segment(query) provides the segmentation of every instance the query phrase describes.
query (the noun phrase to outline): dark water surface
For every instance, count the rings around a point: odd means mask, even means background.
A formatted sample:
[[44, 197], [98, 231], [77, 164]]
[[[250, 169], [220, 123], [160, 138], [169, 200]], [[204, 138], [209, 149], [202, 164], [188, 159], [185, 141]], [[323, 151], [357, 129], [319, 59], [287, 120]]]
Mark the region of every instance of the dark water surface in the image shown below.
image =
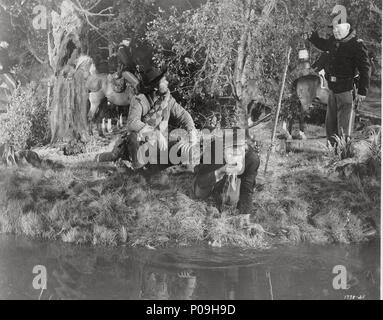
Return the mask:
[[[40, 242], [17, 237], [0, 235], [0, 299], [192, 299], [341, 299], [350, 298], [379, 299], [380, 277], [380, 251], [378, 242], [354, 245], [279, 247], [265, 251], [230, 249], [192, 248], [154, 250], [123, 248], [102, 248], [73, 246], [55, 242]], [[332, 283], [335, 276], [332, 272], [335, 265], [343, 265], [348, 271], [348, 290], [335, 290]], [[35, 290], [32, 285], [35, 275], [31, 272], [36, 265], [43, 265], [47, 271], [47, 290], [43, 291]]]

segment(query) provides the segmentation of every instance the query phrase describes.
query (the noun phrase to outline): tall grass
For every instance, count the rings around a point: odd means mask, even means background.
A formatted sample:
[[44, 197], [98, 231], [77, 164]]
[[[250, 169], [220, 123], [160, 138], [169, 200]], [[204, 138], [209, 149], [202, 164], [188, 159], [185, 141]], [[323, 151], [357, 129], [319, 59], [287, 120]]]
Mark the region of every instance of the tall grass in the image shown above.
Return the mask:
[[335, 141], [335, 143], [333, 146], [329, 141], [327, 145], [328, 155], [332, 160], [334, 162], [340, 161], [346, 159], [353, 158], [355, 154], [353, 147], [354, 140], [352, 138], [344, 136], [345, 135], [337, 136], [339, 135], [334, 135], [333, 137]]

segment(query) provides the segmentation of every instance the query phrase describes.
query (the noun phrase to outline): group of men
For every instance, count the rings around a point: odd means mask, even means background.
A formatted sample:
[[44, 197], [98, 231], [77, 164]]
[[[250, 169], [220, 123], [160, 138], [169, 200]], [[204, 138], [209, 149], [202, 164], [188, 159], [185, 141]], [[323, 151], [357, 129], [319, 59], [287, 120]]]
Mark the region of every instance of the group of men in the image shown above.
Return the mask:
[[[193, 149], [200, 149], [201, 143], [193, 120], [190, 114], [174, 100], [168, 88], [167, 70], [143, 66], [133, 56], [130, 39], [120, 43], [117, 55], [122, 66], [118, 71], [118, 77], [123, 76], [123, 70], [136, 75], [140, 83], [138, 94], [132, 99], [129, 111], [126, 134], [117, 141], [112, 152], [100, 154], [97, 161], [115, 161], [119, 159], [128, 160], [134, 170], [147, 170], [152, 166], [162, 169], [173, 165], [185, 153]], [[350, 24], [342, 22], [333, 24], [333, 35], [327, 39], [320, 38], [316, 31], [309, 33], [308, 39], [319, 49], [325, 52], [324, 67], [330, 91], [326, 120], [326, 129], [328, 140], [335, 144], [334, 135], [350, 137], [354, 126], [355, 106], [366, 98], [370, 77], [370, 66], [366, 47], [362, 40], [358, 39]], [[238, 207], [241, 213], [252, 213], [252, 200], [260, 159], [257, 152], [247, 140], [247, 134], [241, 128], [234, 128], [220, 135], [216, 135], [203, 151], [200, 162], [195, 168], [195, 176], [192, 184], [195, 197], [204, 198], [214, 195], [220, 205], [227, 204]], [[0, 44], [0, 74], [9, 73], [9, 59], [6, 42]], [[185, 130], [186, 138], [176, 134], [174, 138], [169, 132], [170, 122]], [[356, 73], [359, 74], [357, 94], [353, 96]], [[338, 13], [333, 11], [334, 16]]]
[[[162, 69], [150, 68], [143, 73], [140, 93], [133, 98], [130, 106], [127, 124], [128, 134], [119, 139], [111, 152], [101, 154], [97, 157], [99, 162], [115, 161], [121, 158], [129, 160], [134, 170], [144, 172], [152, 169], [161, 170], [176, 164], [175, 162], [182, 163], [180, 159], [184, 159], [188, 165], [192, 162], [193, 149], [200, 150], [200, 142], [194, 121], [189, 113], [177, 103], [170, 93], [166, 76], [168, 70]], [[195, 177], [193, 183], [194, 194], [199, 198], [206, 198], [213, 194], [217, 199], [220, 205], [229, 204], [233, 206], [238, 206], [242, 213], [249, 213], [250, 209], [257, 171], [260, 163], [259, 156], [251, 146], [247, 144], [244, 129], [234, 128], [221, 135], [218, 134], [204, 150], [200, 157], [202, 162], [195, 167]], [[184, 129], [183, 134], [172, 134], [169, 130], [169, 123]], [[149, 156], [151, 152], [155, 158]], [[219, 152], [220, 156], [214, 156]]]
[[[140, 93], [133, 98], [130, 107], [127, 125], [128, 134], [118, 140], [112, 152], [102, 154], [98, 156], [99, 161], [115, 161], [120, 158], [130, 161], [134, 170], [142, 170], [154, 165], [158, 168], [166, 168], [174, 164], [171, 160], [171, 150], [177, 143], [181, 145], [180, 139], [172, 140], [168, 133], [170, 120], [179, 127], [183, 127], [188, 134], [187, 142], [191, 147], [196, 146], [200, 149], [200, 142], [197, 136], [194, 122], [190, 114], [176, 102], [169, 91], [166, 70], [151, 68], [140, 74], [141, 80]], [[362, 40], [358, 39], [348, 23], [338, 23], [333, 25], [333, 35], [327, 39], [319, 37], [318, 32], [310, 32], [308, 39], [319, 49], [326, 53], [323, 65], [325, 70], [330, 92], [326, 121], [326, 129], [328, 140], [334, 144], [334, 135], [350, 137], [354, 126], [355, 104], [365, 100], [369, 86], [370, 68], [367, 49]], [[245, 214], [252, 213], [252, 198], [255, 187], [257, 173], [260, 163], [260, 159], [258, 154], [247, 140], [245, 132], [238, 128], [234, 128], [228, 133], [232, 139], [228, 139], [226, 133], [213, 139], [209, 147], [204, 149], [201, 161], [195, 168], [195, 176], [192, 184], [195, 197], [205, 199], [213, 194], [219, 205], [230, 204], [238, 207], [241, 213]], [[129, 50], [123, 43], [119, 49], [120, 60], [125, 64], [124, 59]], [[357, 95], [353, 96], [356, 74], [359, 74], [358, 88]], [[126, 65], [132, 72], [141, 70], [126, 60]], [[150, 161], [150, 152], [153, 148], [159, 152], [154, 152], [154, 162]], [[180, 146], [173, 155], [179, 156], [182, 151]]]

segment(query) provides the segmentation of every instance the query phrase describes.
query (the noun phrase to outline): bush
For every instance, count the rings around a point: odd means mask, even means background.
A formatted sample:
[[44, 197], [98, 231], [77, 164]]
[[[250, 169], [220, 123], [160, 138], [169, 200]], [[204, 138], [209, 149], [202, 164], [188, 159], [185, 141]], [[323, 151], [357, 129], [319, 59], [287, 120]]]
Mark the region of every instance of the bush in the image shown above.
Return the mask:
[[6, 117], [2, 117], [0, 128], [0, 143], [5, 143], [12, 146], [17, 150], [22, 150], [29, 149], [35, 146], [47, 144], [50, 139], [49, 116], [49, 112], [47, 109], [46, 97], [42, 97], [41, 93], [37, 92], [36, 86], [32, 83], [24, 87], [20, 87], [13, 93]]

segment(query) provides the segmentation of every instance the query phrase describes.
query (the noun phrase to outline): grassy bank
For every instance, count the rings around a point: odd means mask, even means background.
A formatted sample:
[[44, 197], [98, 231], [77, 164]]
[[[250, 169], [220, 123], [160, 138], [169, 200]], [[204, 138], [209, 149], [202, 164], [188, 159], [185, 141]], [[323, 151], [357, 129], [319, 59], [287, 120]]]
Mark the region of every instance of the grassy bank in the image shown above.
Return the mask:
[[[245, 218], [236, 216], [235, 212], [219, 213], [212, 202], [196, 201], [191, 194], [191, 172], [167, 172], [167, 174], [146, 179], [141, 176], [125, 174], [112, 165], [99, 165], [92, 162], [93, 154], [83, 155], [80, 162], [66, 157], [66, 168], [60, 170], [29, 168], [0, 168], [0, 232], [21, 234], [36, 238], [52, 239], [79, 244], [91, 243], [95, 245], [126, 245], [155, 247], [162, 246], [183, 246], [209, 243], [215, 246], [232, 246], [264, 248], [276, 243], [300, 243], [359, 242], [367, 239], [365, 229], [367, 224], [380, 230], [380, 182], [373, 177], [361, 178], [354, 176], [348, 179], [341, 179], [327, 167], [331, 160], [324, 154], [305, 152], [282, 155], [276, 152], [272, 157], [268, 174], [264, 176], [262, 164], [260, 169], [257, 190], [254, 196], [254, 219], [250, 224]], [[54, 160], [59, 160], [60, 156], [45, 148], [39, 153], [43, 157], [49, 156]], [[261, 156], [264, 165], [264, 151]]]

